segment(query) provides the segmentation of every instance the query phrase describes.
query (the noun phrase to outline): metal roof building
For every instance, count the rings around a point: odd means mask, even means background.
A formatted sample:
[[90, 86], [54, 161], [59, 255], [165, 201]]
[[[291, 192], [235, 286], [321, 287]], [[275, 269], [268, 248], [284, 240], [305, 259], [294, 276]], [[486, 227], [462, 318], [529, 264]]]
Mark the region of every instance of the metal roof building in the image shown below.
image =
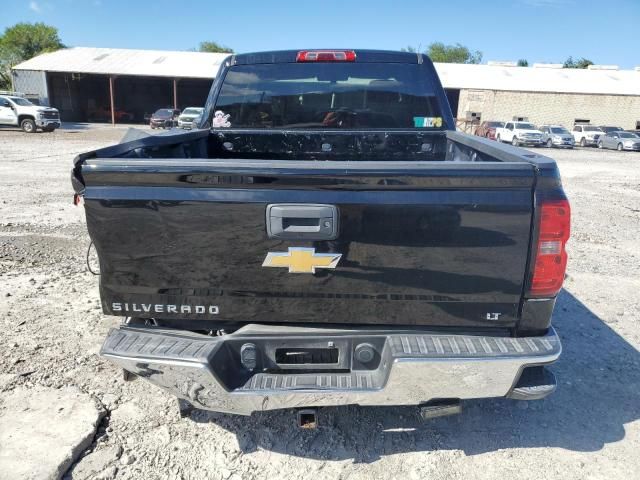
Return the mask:
[[628, 70], [618, 70], [578, 69], [561, 68], [561, 65], [548, 65], [542, 64], [531, 67], [503, 66], [491, 65], [448, 64], [435, 64], [444, 88], [459, 89], [559, 93], [597, 94], [616, 95], [640, 95], [640, 71]]
[[59, 109], [63, 120], [80, 121], [106, 121], [128, 123], [142, 121], [157, 108], [169, 108], [182, 109], [186, 107], [203, 105], [209, 91], [211, 83], [221, 63], [229, 54], [180, 51], [165, 51], [75, 47], [40, 55], [15, 66], [12, 73], [15, 90], [25, 93], [27, 97], [42, 104], [55, 106]]
[[[164, 51], [74, 47], [38, 56], [13, 67], [14, 88], [43, 104], [50, 104], [60, 108], [63, 120], [142, 121], [144, 116], [158, 107], [181, 108], [203, 104], [214, 76], [227, 54], [180, 51]], [[633, 129], [640, 124], [640, 71], [593, 67], [589, 69], [565, 69], [558, 65], [538, 65], [527, 67], [503, 65], [435, 64], [461, 128], [470, 128], [481, 120], [503, 120], [526, 119], [535, 123], [558, 123], [568, 126], [577, 121], [589, 121], [596, 124], [614, 124]]]
[[619, 126], [626, 129], [640, 129], [640, 70], [619, 70], [614, 66], [605, 67], [593, 66], [588, 69], [570, 69], [557, 65], [542, 64], [531, 67], [492, 65], [436, 64], [437, 69], [460, 129], [472, 132], [477, 124], [484, 120], [508, 121], [513, 120], [527, 120], [535, 124], [558, 124], [570, 128], [576, 123]]
[[222, 62], [229, 54], [182, 51], [136, 50], [104, 48], [73, 47], [37, 56], [14, 67], [14, 71], [71, 72], [85, 74], [120, 75], [178, 78], [194, 78], [211, 80]]

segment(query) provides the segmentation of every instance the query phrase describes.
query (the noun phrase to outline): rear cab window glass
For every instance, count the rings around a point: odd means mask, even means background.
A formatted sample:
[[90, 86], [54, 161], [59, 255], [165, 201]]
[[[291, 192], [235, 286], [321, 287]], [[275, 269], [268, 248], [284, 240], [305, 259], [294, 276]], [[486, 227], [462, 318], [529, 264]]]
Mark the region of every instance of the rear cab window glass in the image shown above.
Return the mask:
[[15, 104], [19, 106], [33, 106], [33, 104], [29, 101], [23, 98], [19, 97], [9, 97], [11, 101]]
[[239, 65], [231, 67], [225, 77], [214, 109], [226, 116], [232, 128], [252, 128], [355, 129], [359, 128], [376, 129], [421, 129], [444, 130], [442, 114], [429, 78], [418, 65], [386, 63], [350, 63], [288, 63]]
[[174, 112], [172, 110], [166, 109], [159, 109], [161, 110], [157, 110], [154, 114], [154, 116], [162, 118], [168, 118], [172, 117]]

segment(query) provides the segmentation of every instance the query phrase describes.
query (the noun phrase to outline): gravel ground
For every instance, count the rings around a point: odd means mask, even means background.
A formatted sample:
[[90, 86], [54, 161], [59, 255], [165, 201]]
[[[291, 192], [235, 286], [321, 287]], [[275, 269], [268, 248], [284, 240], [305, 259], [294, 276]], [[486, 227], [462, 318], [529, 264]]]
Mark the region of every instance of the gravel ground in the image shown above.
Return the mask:
[[12, 130], [0, 130], [0, 402], [16, 389], [76, 387], [101, 403], [106, 410], [93, 443], [67, 475], [72, 478], [222, 478], [435, 478], [512, 478], [613, 479], [640, 478], [640, 293], [640, 245], [640, 154], [588, 149], [543, 151], [558, 161], [573, 210], [573, 233], [570, 243], [569, 277], [555, 311], [554, 322], [565, 344], [562, 358], [553, 368], [559, 379], [558, 392], [540, 403], [497, 400], [466, 402], [462, 415], [421, 424], [413, 408], [328, 408], [320, 411], [320, 428], [314, 431], [298, 430], [291, 411], [261, 414], [248, 418], [196, 411], [190, 419], [179, 419], [175, 400], [145, 381], [123, 382], [121, 372], [97, 355], [104, 335], [120, 320], [101, 315], [96, 277], [86, 272], [84, 257], [88, 243], [82, 208], [73, 207], [69, 173], [74, 154], [116, 142], [125, 133], [123, 128], [81, 126], [77, 129], [30, 135]]

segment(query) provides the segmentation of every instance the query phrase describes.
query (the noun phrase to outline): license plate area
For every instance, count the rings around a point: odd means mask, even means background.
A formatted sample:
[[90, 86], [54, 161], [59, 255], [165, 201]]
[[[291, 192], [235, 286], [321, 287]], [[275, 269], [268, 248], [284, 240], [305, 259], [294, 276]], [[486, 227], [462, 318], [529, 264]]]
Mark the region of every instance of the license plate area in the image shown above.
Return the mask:
[[302, 338], [285, 340], [273, 339], [264, 342], [262, 346], [266, 366], [269, 371], [286, 370], [298, 370], [311, 371], [319, 369], [324, 371], [329, 370], [349, 370], [351, 366], [351, 339], [339, 338], [324, 338], [320, 339], [308, 339]]
[[245, 345], [251, 344], [255, 359], [255, 367], [252, 372], [287, 373], [306, 373], [332, 371], [348, 372], [353, 368], [352, 359], [353, 343], [350, 338], [341, 337], [303, 338], [272, 338], [247, 338], [242, 340], [236, 339], [225, 342], [223, 349], [228, 360], [221, 361], [230, 369], [234, 365], [242, 370], [243, 364], [243, 357], [242, 350]]
[[386, 335], [349, 335], [351, 336], [295, 337], [250, 336], [230, 338], [222, 343], [209, 360], [211, 367], [222, 383], [230, 390], [246, 384], [252, 376], [257, 374], [284, 375], [297, 375], [326, 373], [331, 374], [344, 374], [379, 370], [386, 347]]
[[209, 361], [213, 370], [225, 387], [231, 390], [245, 384], [252, 376], [262, 373], [274, 375], [337, 373], [347, 374], [357, 372], [376, 371], [382, 364], [386, 342], [386, 335], [354, 335], [354, 336], [292, 337], [251, 336], [230, 338], [222, 343]]
[[319, 348], [277, 348], [275, 351], [275, 360], [277, 364], [290, 366], [293, 365], [333, 365], [338, 363], [339, 357], [339, 349], [335, 347]]

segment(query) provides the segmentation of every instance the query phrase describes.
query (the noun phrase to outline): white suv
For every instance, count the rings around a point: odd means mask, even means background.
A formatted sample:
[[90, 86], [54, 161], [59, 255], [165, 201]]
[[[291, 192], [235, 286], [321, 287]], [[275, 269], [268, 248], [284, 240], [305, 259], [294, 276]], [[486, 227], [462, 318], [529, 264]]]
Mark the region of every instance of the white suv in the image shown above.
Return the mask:
[[205, 108], [199, 107], [189, 107], [184, 109], [178, 118], [178, 127], [184, 129], [191, 129], [198, 125], [199, 122]]
[[2, 94], [0, 97], [0, 126], [19, 126], [24, 132], [31, 133], [35, 133], [39, 128], [46, 132], [51, 132], [61, 126], [59, 112], [56, 108], [37, 106], [32, 103], [18, 94]]
[[590, 146], [597, 146], [599, 139], [605, 135], [604, 131], [597, 127], [589, 125], [575, 125], [572, 132], [575, 142], [579, 144], [581, 147]]
[[507, 122], [504, 127], [496, 129], [496, 140], [499, 142], [508, 142], [515, 146], [525, 145], [536, 146], [541, 146], [543, 143], [543, 135], [541, 131], [536, 128], [533, 124], [526, 122]]

